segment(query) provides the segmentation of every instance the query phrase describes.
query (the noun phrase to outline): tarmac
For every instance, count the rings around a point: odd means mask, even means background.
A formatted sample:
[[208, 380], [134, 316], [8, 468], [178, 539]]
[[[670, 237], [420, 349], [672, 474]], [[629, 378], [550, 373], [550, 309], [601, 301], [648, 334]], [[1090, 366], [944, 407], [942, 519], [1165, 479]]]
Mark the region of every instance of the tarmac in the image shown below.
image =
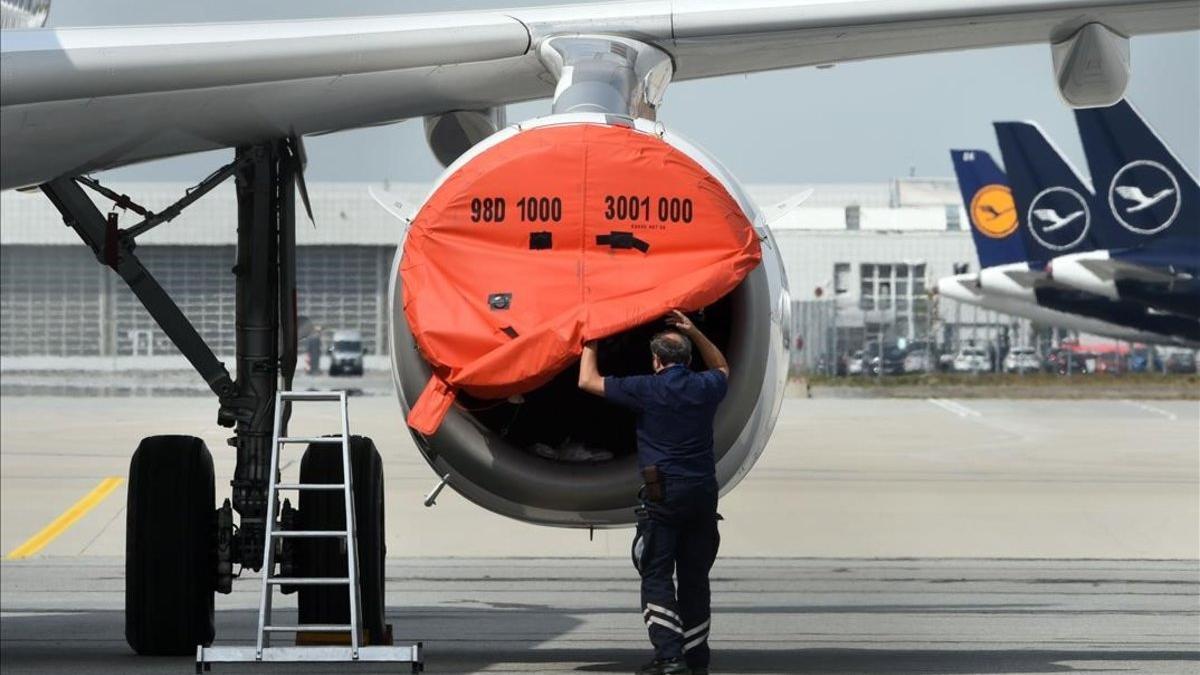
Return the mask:
[[[1200, 405], [1195, 401], [1126, 401], [788, 399], [766, 453], [746, 480], [723, 499], [722, 553], [714, 572], [714, 672], [1144, 672], [1200, 672]], [[393, 397], [368, 387], [351, 402], [351, 428], [374, 438], [384, 457], [389, 551], [388, 605], [398, 639], [424, 641], [429, 672], [627, 672], [645, 659], [647, 646], [637, 610], [637, 576], [628, 561], [629, 530], [562, 530], [530, 526], [487, 513], [447, 489], [432, 509], [420, 502], [438, 480], [413, 447]], [[186, 672], [191, 660], [134, 658], [123, 639], [124, 481], [130, 455], [142, 435], [189, 432], [204, 438], [215, 456], [219, 499], [234, 464], [212, 402], [205, 397], [151, 394], [134, 397], [0, 396], [0, 549], [10, 556], [50, 525], [75, 518], [27, 558], [0, 562], [0, 664], [5, 672]], [[249, 572], [237, 581], [233, 596], [217, 596], [218, 644], [251, 641], [259, 585]], [[337, 419], [327, 414], [305, 417], [294, 433], [332, 431]]]

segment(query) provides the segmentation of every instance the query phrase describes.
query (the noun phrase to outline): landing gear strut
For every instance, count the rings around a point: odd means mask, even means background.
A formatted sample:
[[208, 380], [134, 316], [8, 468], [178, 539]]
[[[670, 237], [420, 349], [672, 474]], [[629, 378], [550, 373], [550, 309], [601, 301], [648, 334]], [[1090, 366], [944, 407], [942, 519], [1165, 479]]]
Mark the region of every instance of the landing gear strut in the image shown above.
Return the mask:
[[[206, 480], [189, 469], [203, 463], [208, 451], [197, 438], [181, 436], [146, 438], [131, 467], [132, 475], [141, 477], [136, 486], [131, 479], [127, 585], [135, 591], [127, 606], [127, 633], [131, 646], [140, 653], [191, 653], [196, 645], [212, 641], [212, 592], [230, 593], [235, 568], [259, 570], [262, 565], [275, 399], [278, 388], [290, 389], [297, 359], [295, 267], [295, 187], [308, 204], [302, 177], [303, 152], [298, 139], [290, 138], [235, 149], [235, 161], [213, 173], [168, 209], [155, 214], [87, 177], [62, 177], [40, 187], [101, 263], [117, 272], [218, 398], [217, 424], [235, 429], [228, 443], [236, 449], [236, 459], [231, 498], [214, 511], [210, 458]], [[177, 216], [187, 206], [231, 175], [235, 177], [238, 208], [236, 278], [236, 378], [221, 364], [186, 317], [135, 254], [137, 236]], [[126, 230], [118, 229], [115, 213], [105, 217], [84, 191], [85, 186], [113, 200], [117, 207], [141, 214], [145, 219]], [[174, 615], [189, 629], [157, 631], [166, 610], [154, 598], [168, 597], [182, 605]], [[161, 520], [146, 516], [162, 510], [190, 513], [187, 531], [159, 526]], [[185, 556], [190, 573], [156, 576], [145, 584], [147, 571]], [[195, 484], [185, 496], [152, 475]], [[291, 410], [284, 410], [284, 429]]]
[[275, 394], [282, 379], [284, 389], [290, 389], [297, 357], [295, 303], [295, 205], [293, 188], [296, 178], [296, 164], [289, 155], [287, 142], [237, 149], [236, 154], [239, 167], [236, 178], [238, 209], [236, 280], [236, 405], [220, 404], [218, 424], [235, 427], [236, 434], [229, 442], [236, 448], [237, 460], [233, 482], [232, 505], [242, 522], [233, 546], [241, 566], [256, 570], [261, 567]]

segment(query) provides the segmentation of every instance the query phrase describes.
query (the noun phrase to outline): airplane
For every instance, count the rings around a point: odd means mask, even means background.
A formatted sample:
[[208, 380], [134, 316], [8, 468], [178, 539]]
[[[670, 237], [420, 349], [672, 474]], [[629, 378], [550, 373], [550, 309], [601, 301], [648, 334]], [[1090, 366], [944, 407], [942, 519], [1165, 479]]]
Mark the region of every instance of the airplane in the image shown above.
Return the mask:
[[[1028, 214], [1026, 224], [1019, 231], [1030, 255], [1026, 269], [981, 271], [981, 283], [985, 288], [1033, 299], [1053, 308], [1082, 314], [1192, 343], [1200, 341], [1200, 324], [1194, 318], [1161, 311], [1143, 302], [1094, 294], [1061, 283], [1053, 278], [1053, 268], [1066, 256], [1117, 248], [1154, 246], [1159, 250], [1175, 250], [1170, 232], [1162, 229], [1140, 234], [1120, 225], [1102, 194], [1097, 194], [1036, 124], [1027, 122], [999, 122], [994, 125], [1019, 213]], [[1104, 114], [1098, 109], [1088, 114]], [[1103, 152], [1092, 147], [1091, 152]]]
[[1076, 111], [1090, 172], [1100, 194], [1097, 208], [1106, 210], [1128, 241], [1099, 250], [1062, 255], [1051, 261], [1049, 275], [1055, 282], [1107, 298], [1133, 301], [1170, 313], [1200, 319], [1200, 185], [1130, 103], [1124, 100], [1111, 107]]
[[[965, 200], [975, 199], [970, 187], [978, 182], [967, 169], [966, 158], [985, 163], [975, 165], [993, 174], [990, 180], [1008, 180], [1019, 225], [1009, 235], [1020, 240], [1023, 252], [984, 265], [974, 280], [977, 289], [964, 289], [959, 281], [948, 279], [943, 290], [964, 302], [978, 303], [981, 294], [1005, 298], [1009, 312], [1026, 317], [1031, 310], [1023, 305], [1038, 305], [1063, 314], [1082, 315], [1102, 322], [1101, 326], [1088, 322], [1103, 335], [1128, 336], [1128, 330], [1115, 330], [1110, 323], [1154, 336], [1148, 341], [1172, 344], [1190, 344], [1200, 340], [1200, 325], [1190, 318], [1160, 313], [1139, 302], [1115, 300], [1087, 293], [1053, 282], [1048, 269], [1062, 252], [1090, 251], [1125, 242], [1130, 236], [1104, 215], [1089, 184], [1035, 124], [1020, 122], [995, 123], [996, 133], [1010, 171], [1006, 178], [988, 154], [981, 151], [951, 151]], [[975, 236], [978, 251], [995, 247], [994, 238]], [[1064, 323], [1057, 317], [1059, 326], [1076, 327], [1078, 322]]]
[[987, 150], [951, 150], [952, 161], [966, 208], [980, 268], [980, 272], [962, 272], [939, 279], [934, 291], [940, 296], [1006, 314], [1027, 318], [1037, 323], [1130, 341], [1175, 344], [1173, 340], [1159, 334], [1088, 315], [1056, 308], [1038, 301], [1036, 294], [1026, 291], [1038, 283], [1046, 283], [1036, 269], [1031, 269], [1025, 243], [1019, 231], [1022, 222], [1006, 176]]
[[[761, 217], [719, 161], [671, 131], [656, 113], [670, 82], [928, 52], [1032, 43], [1048, 44], [1058, 93], [1072, 107], [1106, 105], [1120, 98], [1130, 78], [1129, 36], [1200, 29], [1196, 0], [1013, 0], [890, 2], [783, 0], [644, 1], [312, 20], [67, 28], [41, 28], [48, 1], [0, 4], [6, 29], [0, 47], [0, 189], [40, 189], [98, 259], [121, 277], [218, 398], [217, 424], [233, 428], [237, 460], [231, 496], [216, 509], [211, 453], [194, 435], [144, 438], [130, 463], [125, 614], [127, 643], [139, 654], [190, 654], [213, 639], [214, 592], [230, 593], [234, 571], [284, 567], [306, 580], [339, 575], [324, 555], [304, 555], [297, 545], [265, 546], [265, 523], [278, 520], [282, 528], [328, 529], [343, 508], [302, 492], [296, 506], [267, 495], [277, 392], [290, 390], [296, 362], [295, 265], [296, 196], [311, 219], [304, 179], [304, 136], [422, 117], [430, 149], [447, 168], [426, 205], [453, 189], [473, 162], [542, 134], [573, 127], [679, 156], [757, 234], [762, 260], [734, 290], [704, 309], [704, 328], [720, 338], [735, 374], [715, 424], [719, 478], [724, 494], [746, 475], [765, 446], [781, 404], [786, 365], [787, 288], [777, 250]], [[435, 435], [412, 435], [441, 482], [484, 508], [529, 522], [579, 528], [622, 526], [633, 521], [637, 487], [629, 420], [549, 389], [475, 407], [449, 404]], [[229, 177], [237, 183], [236, 361], [232, 375], [136, 255], [137, 237], [160, 226]], [[383, 637], [382, 478], [372, 441], [356, 437], [351, 443], [363, 616], [371, 640]], [[159, 213], [106, 187], [88, 174], [147, 160], [221, 148], [233, 149], [232, 158]], [[557, 429], [611, 438], [620, 451], [611, 461], [581, 466], [546, 460], [517, 443], [505, 420], [541, 418]], [[402, 408], [407, 414], [431, 378], [432, 366], [414, 346], [402, 303], [401, 254], [392, 275], [390, 352]], [[583, 208], [536, 192], [544, 174], [509, 173], [520, 192], [471, 198], [473, 217], [490, 223], [516, 212], [517, 194], [537, 196], [539, 217]], [[345, 592], [301, 584], [298, 603], [301, 621], [346, 624]], [[337, 483], [342, 469], [317, 443], [307, 448], [300, 469], [304, 482]], [[550, 116], [506, 126], [504, 105], [548, 97], [553, 102]], [[586, 135], [562, 160], [596, 157], [621, 164], [621, 142], [589, 155]], [[614, 231], [605, 240], [614, 255], [642, 255], [638, 236]], [[655, 213], [687, 215], [685, 200], [661, 195]], [[623, 184], [620, 170], [612, 171], [619, 194], [641, 196], [647, 184]], [[613, 358], [631, 369], [644, 357], [614, 345]], [[116, 205], [132, 225], [98, 208], [91, 194]], [[528, 249], [550, 247], [547, 232], [529, 230]], [[492, 311], [507, 311], [509, 299], [502, 293], [488, 299]], [[526, 415], [516, 418], [509, 407], [524, 404]]]

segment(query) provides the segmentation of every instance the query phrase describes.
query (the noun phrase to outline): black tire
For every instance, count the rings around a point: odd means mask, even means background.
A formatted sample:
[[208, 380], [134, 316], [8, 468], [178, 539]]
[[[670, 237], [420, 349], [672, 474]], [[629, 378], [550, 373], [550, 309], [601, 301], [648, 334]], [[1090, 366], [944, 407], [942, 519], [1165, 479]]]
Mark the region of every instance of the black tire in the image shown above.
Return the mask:
[[210, 645], [214, 637], [214, 595], [216, 583], [216, 520], [213, 460], [202, 439], [190, 436], [153, 436], [142, 439], [130, 463], [127, 509], [125, 635], [130, 648], [142, 655], [194, 655], [197, 645]]
[[[387, 640], [384, 596], [385, 574], [384, 563], [386, 554], [382, 460], [370, 437], [352, 436], [350, 446], [355, 508], [361, 595], [362, 628], [366, 631], [365, 644], [384, 644]], [[305, 586], [297, 588], [299, 623], [349, 624], [349, 602], [345, 586]], [[338, 540], [334, 539], [297, 540], [296, 557], [297, 574], [304, 577], [347, 577], [346, 557]], [[304, 491], [300, 493], [297, 527], [304, 530], [336, 530], [345, 528], [345, 512], [342, 493], [338, 491]], [[341, 447], [329, 444], [310, 444], [301, 460], [300, 479], [301, 483], [340, 483], [342, 479]]]

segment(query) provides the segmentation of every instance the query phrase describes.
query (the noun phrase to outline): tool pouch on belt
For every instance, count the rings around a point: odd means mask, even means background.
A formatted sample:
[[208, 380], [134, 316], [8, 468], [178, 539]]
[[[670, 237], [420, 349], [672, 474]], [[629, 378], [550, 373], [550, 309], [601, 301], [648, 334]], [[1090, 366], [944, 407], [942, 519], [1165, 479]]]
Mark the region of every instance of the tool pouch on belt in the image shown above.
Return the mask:
[[659, 503], [663, 501], [665, 490], [663, 479], [655, 465], [651, 465], [641, 469], [644, 485], [643, 492], [645, 500], [654, 503]]
[[648, 548], [649, 529], [649, 523], [648, 518], [639, 518], [636, 528], [631, 547], [631, 557], [633, 564], [639, 575], [643, 575], [645, 555]]

